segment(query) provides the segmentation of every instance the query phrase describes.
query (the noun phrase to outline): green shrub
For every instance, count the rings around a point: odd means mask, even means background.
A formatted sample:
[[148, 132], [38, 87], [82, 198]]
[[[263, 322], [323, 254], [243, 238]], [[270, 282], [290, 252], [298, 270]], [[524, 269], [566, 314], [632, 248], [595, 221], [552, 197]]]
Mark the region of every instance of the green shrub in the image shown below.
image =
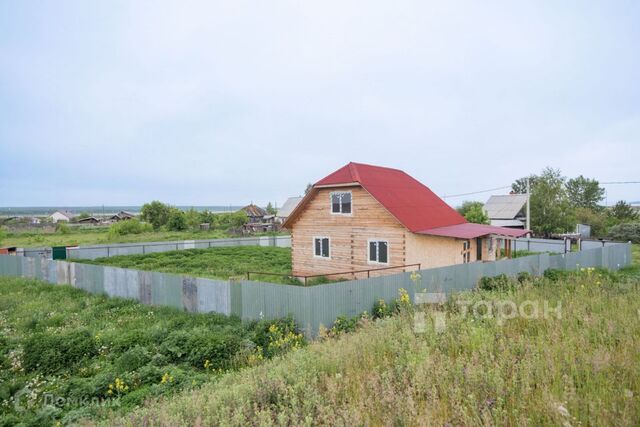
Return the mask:
[[506, 274], [502, 274], [492, 277], [483, 277], [480, 279], [478, 287], [482, 290], [494, 291], [497, 290], [505, 290], [513, 287], [513, 283]]
[[143, 223], [136, 219], [131, 219], [113, 223], [109, 228], [109, 236], [114, 237], [133, 234], [139, 234], [143, 233], [152, 232], [153, 228], [151, 224]]
[[124, 372], [136, 370], [144, 366], [151, 361], [151, 356], [146, 348], [138, 345], [126, 351], [116, 360], [115, 365], [117, 369]]
[[384, 318], [389, 316], [393, 314], [393, 306], [386, 303], [384, 299], [378, 299], [374, 304], [372, 311], [372, 315], [374, 319]]
[[354, 332], [356, 330], [358, 322], [360, 318], [358, 316], [350, 318], [346, 316], [340, 316], [336, 318], [336, 319], [331, 329], [332, 334], [337, 335], [344, 333]]
[[68, 225], [64, 222], [59, 221], [59, 222], [56, 223], [56, 232], [62, 234], [68, 234], [70, 233], [70, 229]]
[[625, 223], [613, 226], [609, 230], [608, 234], [608, 238], [612, 240], [625, 242], [630, 241], [637, 244], [640, 243], [640, 222], [634, 222], [630, 223]]
[[159, 201], [152, 201], [152, 202], [144, 204], [141, 209], [141, 218], [152, 225], [154, 229], [158, 229], [163, 226], [167, 223], [171, 207]]
[[517, 276], [517, 281], [521, 284], [526, 282], [531, 281], [532, 277], [530, 273], [526, 272], [519, 272]]
[[241, 348], [242, 344], [242, 338], [241, 331], [219, 331], [213, 332], [207, 329], [197, 329], [190, 332], [190, 339], [186, 342], [188, 351], [186, 359], [188, 363], [197, 368], [204, 368], [207, 361], [207, 366], [213, 369], [226, 369], [230, 367], [232, 361]]
[[182, 210], [175, 208], [171, 208], [169, 212], [168, 219], [167, 218], [166, 228], [171, 231], [182, 231], [187, 229], [187, 223], [184, 212]]
[[553, 282], [556, 282], [562, 279], [564, 279], [568, 277], [571, 273], [570, 272], [558, 269], [548, 269], [543, 273], [543, 277]]
[[94, 356], [97, 352], [97, 348], [95, 340], [91, 333], [87, 330], [80, 329], [62, 334], [40, 333], [34, 334], [27, 338], [24, 343], [24, 354], [23, 365], [26, 371], [31, 372], [55, 373], [67, 369], [72, 368], [78, 363], [83, 360]]

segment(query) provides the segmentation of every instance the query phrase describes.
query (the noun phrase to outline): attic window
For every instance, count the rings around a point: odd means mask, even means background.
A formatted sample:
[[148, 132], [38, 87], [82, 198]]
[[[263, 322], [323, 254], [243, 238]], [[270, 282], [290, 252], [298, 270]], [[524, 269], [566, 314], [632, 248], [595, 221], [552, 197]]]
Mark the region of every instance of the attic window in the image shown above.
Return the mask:
[[351, 204], [352, 196], [351, 192], [331, 192], [331, 212], [334, 214], [351, 214]]

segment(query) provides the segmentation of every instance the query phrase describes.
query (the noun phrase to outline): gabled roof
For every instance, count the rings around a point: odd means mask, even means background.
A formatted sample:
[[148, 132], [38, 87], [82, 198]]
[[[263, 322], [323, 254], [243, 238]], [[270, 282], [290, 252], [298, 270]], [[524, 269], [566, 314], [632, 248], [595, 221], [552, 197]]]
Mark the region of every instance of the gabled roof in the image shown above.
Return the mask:
[[513, 219], [517, 217], [526, 203], [527, 199], [527, 194], [510, 194], [508, 195], [495, 195], [491, 196], [484, 206], [488, 216], [491, 219]]
[[[352, 184], [361, 186], [396, 218], [403, 225], [412, 232], [443, 226], [466, 223], [464, 217], [448, 205], [427, 187], [401, 170], [351, 162], [316, 183], [313, 187], [314, 189]], [[309, 198], [305, 197], [294, 212], [299, 211]]]
[[289, 197], [285, 202], [279, 210], [278, 208], [277, 215], [279, 217], [288, 217], [300, 202], [303, 198], [301, 197]]
[[465, 218], [447, 204], [427, 187], [401, 170], [351, 162], [316, 183], [285, 221], [283, 227], [288, 228], [302, 211], [305, 205], [312, 199], [319, 189], [360, 185], [398, 220], [404, 226], [413, 233], [467, 239], [489, 235], [499, 235], [509, 237], [518, 237], [528, 233], [528, 230], [518, 230], [481, 224], [468, 223]]
[[254, 204], [250, 204], [242, 208], [241, 211], [244, 211], [248, 216], [253, 217], [262, 217], [266, 215], [268, 213], [264, 209]]
[[52, 216], [57, 213], [58, 213], [70, 219], [75, 217], [76, 215], [68, 211], [64, 210], [59, 210], [49, 215]]

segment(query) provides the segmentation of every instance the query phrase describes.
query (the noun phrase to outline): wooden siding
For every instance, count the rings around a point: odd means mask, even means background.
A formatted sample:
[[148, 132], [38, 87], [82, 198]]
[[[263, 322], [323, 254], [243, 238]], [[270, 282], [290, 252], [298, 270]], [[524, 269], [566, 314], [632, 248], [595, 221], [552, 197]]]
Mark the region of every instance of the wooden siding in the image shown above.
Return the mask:
[[[298, 276], [331, 273], [388, 267], [419, 263], [423, 269], [462, 263], [462, 254], [463, 240], [441, 237], [412, 234], [390, 214], [382, 205], [360, 186], [318, 189], [316, 193], [303, 209], [291, 226], [293, 274]], [[331, 214], [330, 194], [334, 191], [352, 191], [352, 215]], [[372, 239], [386, 240], [389, 244], [389, 257], [388, 264], [368, 263], [368, 241]], [[314, 257], [313, 237], [330, 237], [330, 258]], [[402, 272], [402, 269], [393, 269], [383, 272], [371, 273], [372, 276]], [[471, 261], [476, 260], [475, 240], [471, 239]], [[343, 276], [349, 278], [364, 278], [365, 274]]]

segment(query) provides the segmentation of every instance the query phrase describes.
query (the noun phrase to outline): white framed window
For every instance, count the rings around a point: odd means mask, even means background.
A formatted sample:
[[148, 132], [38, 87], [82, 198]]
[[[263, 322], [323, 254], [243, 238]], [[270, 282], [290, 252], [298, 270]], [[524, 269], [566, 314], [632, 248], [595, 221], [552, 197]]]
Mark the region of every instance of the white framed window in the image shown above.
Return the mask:
[[368, 242], [368, 263], [385, 264], [389, 264], [389, 245], [388, 241], [384, 240], [379, 240], [370, 239]]
[[463, 263], [469, 263], [470, 261], [471, 248], [471, 244], [470, 240], [465, 240], [463, 243], [463, 249], [462, 253], [463, 257]]
[[330, 259], [330, 237], [313, 237], [314, 253], [314, 257]]
[[339, 192], [334, 192], [330, 193], [331, 212], [332, 214], [351, 215], [352, 213], [352, 191], [341, 191]]

